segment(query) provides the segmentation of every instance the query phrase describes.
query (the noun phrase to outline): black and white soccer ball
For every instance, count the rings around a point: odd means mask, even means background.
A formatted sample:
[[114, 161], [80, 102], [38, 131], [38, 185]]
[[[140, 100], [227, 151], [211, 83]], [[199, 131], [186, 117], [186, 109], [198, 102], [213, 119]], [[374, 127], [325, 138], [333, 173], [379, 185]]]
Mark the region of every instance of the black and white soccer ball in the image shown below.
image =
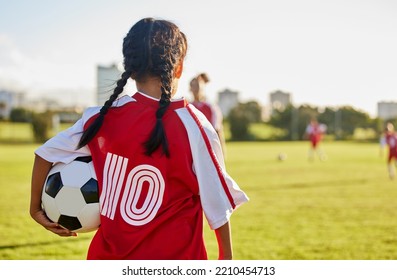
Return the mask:
[[68, 164], [60, 163], [55, 164], [51, 169], [44, 184], [42, 195], [42, 205], [45, 212], [49, 219], [63, 227], [75, 232], [88, 232], [96, 230], [100, 224], [100, 218], [98, 184], [91, 157], [80, 157]]
[[283, 153], [279, 153], [277, 157], [277, 158], [279, 161], [283, 161], [287, 160], [287, 154]]

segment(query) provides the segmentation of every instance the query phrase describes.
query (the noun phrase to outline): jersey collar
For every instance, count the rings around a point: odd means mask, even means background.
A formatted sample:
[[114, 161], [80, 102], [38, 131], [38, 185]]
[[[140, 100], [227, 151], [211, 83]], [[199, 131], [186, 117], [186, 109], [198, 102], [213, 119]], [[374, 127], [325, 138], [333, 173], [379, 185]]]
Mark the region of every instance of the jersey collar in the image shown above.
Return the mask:
[[[147, 104], [145, 105], [156, 107], [156, 108], [159, 107], [159, 99], [154, 98], [148, 95], [141, 92], [137, 92], [131, 97], [137, 101], [137, 102]], [[187, 103], [187, 102], [184, 97], [180, 97], [182, 98], [175, 99], [171, 99], [171, 101], [170, 108], [175, 109], [173, 110], [181, 108], [186, 107]]]

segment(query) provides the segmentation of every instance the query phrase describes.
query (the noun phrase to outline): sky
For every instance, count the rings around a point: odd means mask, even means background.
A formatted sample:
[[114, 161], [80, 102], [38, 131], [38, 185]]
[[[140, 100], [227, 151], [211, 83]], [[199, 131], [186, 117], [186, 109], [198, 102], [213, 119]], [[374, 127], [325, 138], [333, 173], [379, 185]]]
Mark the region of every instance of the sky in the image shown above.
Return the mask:
[[308, 104], [315, 106], [350, 106], [376, 116], [377, 102], [384, 101], [397, 102], [397, 0], [246, 0], [242, 1], [226, 0], [205, 0], [197, 1], [175, 0], [146, 0], [142, 1], [126, 0], [70, 0], [66, 1], [38, 0], [0, 0], [0, 89], [23, 91], [28, 98], [37, 98], [44, 95], [68, 103], [94, 105], [94, 95], [96, 87], [96, 66], [122, 62], [121, 46], [123, 38], [134, 23], [146, 16], [169, 20], [178, 25], [188, 38], [189, 47], [179, 88], [178, 95], [190, 98], [189, 85], [190, 78], [204, 71], [211, 78], [206, 90], [211, 102], [216, 102], [218, 92], [227, 89], [239, 92], [240, 101], [256, 100], [263, 105], [269, 104], [269, 93], [280, 90], [291, 93], [294, 105]]

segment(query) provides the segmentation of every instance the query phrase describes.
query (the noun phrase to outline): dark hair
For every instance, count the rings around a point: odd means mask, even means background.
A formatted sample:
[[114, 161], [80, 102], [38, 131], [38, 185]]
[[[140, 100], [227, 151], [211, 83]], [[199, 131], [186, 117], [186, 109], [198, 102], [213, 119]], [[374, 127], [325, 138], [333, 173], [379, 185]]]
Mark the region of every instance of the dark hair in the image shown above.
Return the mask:
[[209, 76], [205, 73], [201, 73], [199, 74], [193, 78], [190, 82], [191, 83], [197, 80], [197, 81], [201, 80], [205, 83], [208, 83], [210, 81]]
[[162, 118], [171, 101], [172, 82], [176, 66], [183, 60], [186, 55], [187, 49], [187, 41], [185, 36], [176, 25], [171, 22], [164, 20], [156, 20], [152, 18], [144, 18], [136, 23], [128, 32], [123, 41], [124, 71], [117, 82], [113, 93], [101, 108], [99, 114], [89, 127], [84, 131], [77, 148], [83, 147], [90, 142], [99, 130], [103, 122], [105, 116], [109, 109], [122, 91], [129, 77], [139, 82], [151, 77], [156, 77], [160, 78], [161, 84], [161, 97], [159, 103], [159, 107], [156, 113], [156, 124], [148, 139], [144, 144], [146, 154], [151, 155], [161, 144], [164, 155], [169, 156], [168, 144], [163, 125]]

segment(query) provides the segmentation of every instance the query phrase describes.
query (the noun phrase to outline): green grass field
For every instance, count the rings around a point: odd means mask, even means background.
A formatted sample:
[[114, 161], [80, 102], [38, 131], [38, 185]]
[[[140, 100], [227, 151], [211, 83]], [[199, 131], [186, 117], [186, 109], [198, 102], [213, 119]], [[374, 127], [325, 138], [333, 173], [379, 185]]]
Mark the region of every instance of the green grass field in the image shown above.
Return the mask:
[[[322, 146], [328, 156], [328, 160], [309, 162], [307, 158], [308, 142], [254, 142], [238, 143], [227, 143], [227, 170], [246, 192], [250, 198], [249, 202], [239, 208], [232, 216], [232, 228], [235, 259], [250, 260], [315, 260], [319, 259], [330, 260], [376, 260], [397, 259], [397, 180], [392, 181], [388, 178], [384, 156], [380, 157], [378, 144], [363, 144], [344, 142], [325, 142]], [[28, 214], [31, 170], [33, 159], [33, 152], [37, 145], [29, 144], [11, 145], [0, 143], [0, 259], [85, 259], [86, 252], [92, 233], [81, 234], [75, 238], [61, 238], [47, 231], [32, 220]], [[205, 234], [210, 259], [216, 259], [217, 249], [213, 232], [206, 227]], [[282, 152], [289, 157], [284, 161], [277, 161], [277, 155]]]

